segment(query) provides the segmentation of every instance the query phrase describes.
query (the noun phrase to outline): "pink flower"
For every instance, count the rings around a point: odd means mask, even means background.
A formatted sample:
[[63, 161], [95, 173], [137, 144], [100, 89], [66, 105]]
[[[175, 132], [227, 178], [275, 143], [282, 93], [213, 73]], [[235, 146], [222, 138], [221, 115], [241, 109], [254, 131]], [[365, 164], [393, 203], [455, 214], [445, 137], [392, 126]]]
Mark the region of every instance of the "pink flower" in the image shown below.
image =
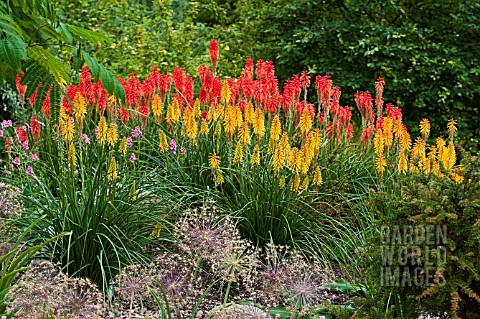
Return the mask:
[[137, 138], [141, 135], [142, 135], [142, 133], [139, 126], [136, 126], [134, 131], [131, 134], [132, 137]]
[[19, 158], [17, 157], [15, 157], [14, 161], [13, 159], [13, 164], [17, 165], [21, 165], [19, 164], [21, 163]]
[[0, 137], [3, 137], [3, 130], [0, 130]]
[[136, 157], [135, 153], [131, 153], [130, 158], [130, 162], [133, 163], [136, 161]]
[[35, 161], [38, 160], [39, 160], [39, 159], [38, 155], [30, 152], [29, 155], [31, 159]]
[[31, 175], [29, 176], [33, 175], [33, 168], [30, 166], [28, 166], [26, 170], [27, 175]]
[[127, 137], [126, 142], [127, 147], [131, 147], [133, 142], [132, 139], [132, 137]]
[[86, 134], [82, 134], [82, 138], [81, 138], [83, 143], [86, 144], [90, 144], [90, 140], [88, 136]]
[[12, 120], [3, 120], [2, 123], [2, 130], [12, 126]]

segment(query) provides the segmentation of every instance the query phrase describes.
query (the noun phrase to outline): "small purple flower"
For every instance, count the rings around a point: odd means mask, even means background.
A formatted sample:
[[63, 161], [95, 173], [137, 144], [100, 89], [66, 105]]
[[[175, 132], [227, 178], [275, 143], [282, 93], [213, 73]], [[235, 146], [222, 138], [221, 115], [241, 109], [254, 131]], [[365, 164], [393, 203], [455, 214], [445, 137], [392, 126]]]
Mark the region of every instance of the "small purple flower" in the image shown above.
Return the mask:
[[98, 127], [95, 127], [95, 131], [94, 129], [96, 139], [98, 139], [99, 138], [98, 133]]
[[136, 161], [136, 157], [135, 153], [131, 153], [130, 156], [130, 162], [133, 163]]
[[31, 175], [29, 176], [33, 175], [33, 168], [30, 166], [28, 166], [26, 170], [27, 175]]
[[74, 173], [76, 176], [79, 172], [77, 168], [74, 172]]
[[13, 159], [13, 164], [17, 165], [21, 165], [19, 164], [21, 163], [19, 158], [17, 157], [15, 157], [14, 161]]
[[126, 142], [127, 147], [131, 147], [133, 143], [132, 137], [127, 137]]
[[183, 154], [187, 153], [186, 152], [186, 148], [185, 147], [181, 147], [180, 152]]
[[141, 135], [142, 135], [142, 133], [139, 126], [136, 126], [134, 131], [131, 134], [132, 137], [137, 138]]
[[0, 137], [3, 137], [3, 130], [0, 130]]
[[28, 150], [29, 148], [29, 146], [28, 141], [26, 141], [22, 143], [23, 148], [24, 150]]
[[177, 145], [175, 140], [173, 139], [172, 139], [169, 144], [169, 150], [170, 152], [175, 154], [177, 149]]
[[38, 155], [31, 152], [30, 151], [29, 155], [31, 159], [35, 161], [39, 160], [39, 159]]
[[3, 120], [2, 123], [2, 130], [12, 126], [12, 120]]
[[88, 136], [89, 135], [83, 134], [82, 133], [82, 137], [81, 139], [84, 144], [90, 144], [90, 140]]

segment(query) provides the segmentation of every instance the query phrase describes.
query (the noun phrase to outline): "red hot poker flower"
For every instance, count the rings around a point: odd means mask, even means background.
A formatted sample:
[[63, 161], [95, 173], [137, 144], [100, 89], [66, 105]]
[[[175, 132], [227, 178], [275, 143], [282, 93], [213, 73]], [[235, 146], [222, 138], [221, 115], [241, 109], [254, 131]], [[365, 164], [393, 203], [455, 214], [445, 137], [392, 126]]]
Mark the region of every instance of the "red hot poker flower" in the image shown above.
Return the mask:
[[214, 39], [211, 39], [210, 46], [210, 57], [212, 64], [212, 72], [215, 72], [219, 56], [218, 42]]

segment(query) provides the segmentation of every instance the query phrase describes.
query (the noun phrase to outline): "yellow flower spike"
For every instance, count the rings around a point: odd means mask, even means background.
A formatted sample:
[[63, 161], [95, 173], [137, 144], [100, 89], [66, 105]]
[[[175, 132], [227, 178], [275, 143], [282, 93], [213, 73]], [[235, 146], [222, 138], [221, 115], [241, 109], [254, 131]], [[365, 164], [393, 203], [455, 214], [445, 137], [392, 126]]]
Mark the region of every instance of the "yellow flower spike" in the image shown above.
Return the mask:
[[68, 152], [67, 159], [69, 164], [73, 167], [77, 165], [77, 159], [74, 146], [73, 143], [70, 143], [68, 147]]
[[431, 161], [427, 159], [425, 159], [422, 164], [423, 172], [427, 174], [431, 172]]
[[284, 132], [282, 135], [279, 145], [279, 146], [283, 152], [287, 153], [291, 152], [290, 151], [289, 137], [287, 132]]
[[224, 109], [223, 105], [219, 104], [214, 107], [214, 120], [217, 121], [220, 117], [223, 113], [224, 115]]
[[456, 161], [456, 154], [454, 145], [452, 141], [450, 141], [447, 148], [446, 163], [445, 169], [450, 169], [455, 165]]
[[418, 167], [415, 164], [414, 160], [411, 158], [410, 157], [409, 166], [409, 171], [412, 173], [418, 173], [419, 171]]
[[253, 129], [254, 133], [258, 136], [259, 139], [262, 139], [265, 134], [264, 114], [260, 108], [257, 108], [254, 114], [253, 125]]
[[311, 163], [311, 159], [308, 154], [306, 149], [301, 152], [303, 155], [304, 159], [301, 163], [301, 167], [300, 169], [302, 174], [306, 174], [308, 171]]
[[74, 133], [74, 120], [72, 117], [68, 117], [66, 121], [64, 121], [61, 130], [62, 130], [62, 134], [67, 144], [68, 144], [72, 141]]
[[65, 91], [66, 85], [67, 83], [65, 79], [61, 76], [59, 72], [57, 72], [58, 78], [58, 82], [57, 82], [62, 90]]
[[376, 159], [376, 165], [377, 171], [378, 171], [381, 176], [385, 170], [386, 164], [387, 166], [386, 160], [383, 154], [379, 154]]
[[255, 114], [255, 112], [253, 104], [250, 102], [249, 102], [246, 107], [245, 112], [245, 121], [252, 124], [254, 120]]
[[408, 165], [406, 151], [402, 150], [401, 150], [399, 155], [398, 170], [400, 172], [404, 174], [408, 171]]
[[302, 182], [300, 188], [300, 189], [305, 190], [307, 190], [309, 185], [309, 179], [307, 175]]
[[404, 131], [402, 122], [400, 121], [402, 120], [395, 120], [393, 126], [393, 132], [396, 137], [400, 139], [402, 136]]
[[160, 96], [156, 95], [155, 95], [152, 101], [152, 111], [154, 116], [157, 123], [161, 121], [164, 106]]
[[246, 145], [250, 145], [251, 140], [250, 135], [250, 130], [248, 122], [244, 122], [238, 131], [240, 141], [241, 141], [244, 146]]
[[85, 99], [81, 93], [77, 92], [74, 99], [74, 112], [75, 118], [79, 124], [82, 122], [85, 117], [87, 112], [86, 107], [86, 103]]
[[236, 105], [233, 109], [233, 117], [235, 121], [235, 126], [239, 128], [240, 127], [243, 125], [243, 118], [241, 109], [237, 106]]
[[221, 94], [221, 98], [224, 103], [227, 104], [229, 103], [231, 95], [231, 90], [227, 80], [225, 80], [222, 86]]
[[118, 132], [117, 127], [115, 123], [110, 123], [107, 133], [107, 143], [112, 147], [113, 147], [118, 139]]
[[106, 119], [103, 115], [100, 119], [98, 126], [97, 135], [98, 140], [101, 145], [103, 145], [107, 138], [107, 132], [108, 128], [107, 126]]
[[288, 166], [291, 170], [295, 170], [296, 160], [296, 156], [297, 158], [298, 151], [297, 147], [293, 147], [287, 152], [288, 156]]
[[194, 103], [194, 115], [195, 117], [199, 117], [201, 114], [201, 107], [200, 109], [201, 104], [200, 100], [197, 98]]
[[215, 115], [215, 107], [212, 103], [209, 107], [207, 116], [208, 120], [209, 121], [216, 120]]
[[430, 130], [431, 128], [429, 120], [424, 118], [420, 122], [419, 129], [420, 127], [420, 132], [422, 135], [423, 139], [427, 140], [430, 133]]
[[297, 174], [298, 173], [303, 171], [304, 160], [304, 157], [303, 150], [300, 151], [299, 150], [295, 158], [294, 170]]
[[438, 161], [434, 161], [432, 164], [432, 172], [436, 175], [438, 176], [440, 172], [440, 162]]
[[285, 151], [284, 153], [280, 148], [276, 148], [274, 152], [273, 159], [273, 169], [275, 173], [278, 173], [285, 163], [286, 159]]
[[380, 154], [382, 154], [384, 150], [384, 142], [383, 133], [381, 129], [377, 129], [375, 134], [374, 141], [374, 149], [377, 156]]
[[[186, 134], [191, 141], [195, 141], [197, 136], [198, 130], [198, 126], [197, 121], [195, 117], [194, 111], [185, 111], [185, 118]], [[186, 110], [188, 109], [187, 107]]]
[[393, 131], [393, 119], [390, 117], [386, 117], [384, 118], [383, 119], [383, 127], [382, 129], [385, 135], [388, 131], [389, 132]]
[[457, 121], [453, 119], [450, 119], [447, 124], [447, 127], [450, 140], [453, 142], [453, 139], [455, 134], [457, 130], [456, 126], [455, 126], [457, 123]]
[[211, 169], [216, 170], [219, 166], [221, 162], [220, 157], [221, 156], [216, 155], [215, 150], [209, 157], [209, 161]]
[[233, 109], [231, 105], [227, 105], [225, 109], [224, 122], [224, 129], [227, 134], [228, 134], [230, 138], [235, 132], [236, 126], [236, 120], [233, 113]]
[[114, 180], [118, 179], [117, 171], [116, 166], [116, 162], [115, 157], [112, 157], [111, 161], [110, 162], [107, 174], [107, 179], [110, 180]]
[[202, 119], [201, 124], [200, 134], [207, 135], [208, 135], [209, 131], [209, 129], [208, 124], [206, 119]]
[[409, 151], [411, 147], [411, 139], [410, 134], [406, 131], [403, 130], [400, 139], [400, 144], [403, 149]]
[[275, 142], [277, 142], [280, 137], [281, 131], [281, 123], [278, 114], [277, 114], [272, 121], [270, 132], [270, 139], [274, 141]]
[[390, 149], [393, 143], [393, 136], [394, 138], [393, 131], [391, 130], [383, 130], [383, 140], [385, 148]]
[[320, 167], [316, 167], [313, 180], [313, 184], [319, 186], [323, 183], [321, 170]]
[[181, 113], [180, 107], [178, 99], [173, 99], [172, 104], [172, 119], [171, 117], [172, 122], [176, 123], [179, 121]]
[[421, 138], [419, 136], [415, 142], [412, 151], [412, 158], [421, 158], [425, 156], [425, 141]]
[[258, 143], [254, 148], [250, 164], [253, 165], [260, 165], [260, 149]]
[[306, 108], [304, 108], [301, 114], [299, 125], [300, 131], [302, 135], [302, 136], [306, 136], [306, 135], [310, 130], [312, 126], [313, 122], [312, 121], [311, 115], [308, 109]]
[[293, 181], [291, 188], [293, 191], [298, 192], [300, 188], [300, 181], [301, 183], [300, 175], [298, 174], [296, 174]]
[[166, 135], [164, 131], [161, 131], [160, 136], [159, 148], [161, 152], [166, 152], [169, 148], [169, 146]]
[[241, 164], [243, 157], [243, 147], [240, 141], [238, 141], [235, 149], [233, 163], [236, 164]]
[[123, 137], [121, 141], [119, 146], [118, 151], [120, 154], [125, 155], [127, 151], [127, 146], [126, 137]]
[[220, 184], [224, 183], [224, 178], [222, 174], [220, 173], [222, 172], [216, 171], [215, 174], [215, 180], [216, 184], [220, 185]]

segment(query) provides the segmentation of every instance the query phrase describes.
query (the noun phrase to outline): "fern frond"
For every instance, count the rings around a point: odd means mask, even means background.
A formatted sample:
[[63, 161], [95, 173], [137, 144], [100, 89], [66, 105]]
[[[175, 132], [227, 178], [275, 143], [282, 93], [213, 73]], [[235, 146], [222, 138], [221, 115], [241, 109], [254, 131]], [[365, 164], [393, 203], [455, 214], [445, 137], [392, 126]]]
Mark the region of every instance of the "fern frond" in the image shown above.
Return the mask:
[[0, 39], [0, 71], [4, 74], [11, 78], [15, 75], [18, 70], [21, 69], [22, 60], [27, 57], [27, 51], [25, 43], [20, 39], [9, 36], [5, 37], [7, 38]]
[[28, 56], [39, 64], [43, 67], [54, 76], [57, 82], [61, 82], [61, 79], [68, 80], [69, 78], [68, 70], [66, 68], [58, 59], [49, 52], [41, 47], [37, 46], [27, 48]]
[[111, 44], [111, 41], [109, 37], [98, 32], [91, 31], [84, 28], [79, 27], [67, 24], [66, 25], [66, 26], [71, 33], [73, 37], [76, 41], [84, 42], [85, 41], [92, 42], [97, 44], [101, 44], [103, 43], [107, 44]]
[[0, 13], [0, 30], [8, 36], [10, 36], [14, 38], [18, 38], [19, 40], [23, 40], [22, 36], [23, 32], [22, 30], [10, 15]]

